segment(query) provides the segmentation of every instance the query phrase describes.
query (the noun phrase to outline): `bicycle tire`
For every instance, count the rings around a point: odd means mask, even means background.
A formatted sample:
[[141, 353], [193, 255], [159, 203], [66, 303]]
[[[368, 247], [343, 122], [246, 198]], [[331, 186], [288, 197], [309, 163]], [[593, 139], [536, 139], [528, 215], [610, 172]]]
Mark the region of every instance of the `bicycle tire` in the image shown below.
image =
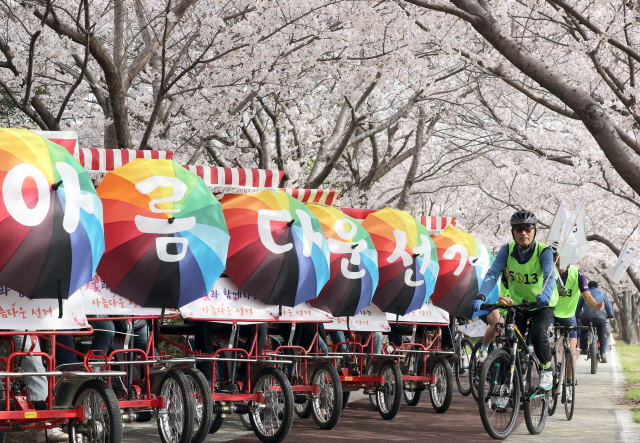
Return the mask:
[[211, 388], [202, 372], [194, 368], [186, 368], [181, 371], [186, 377], [193, 392], [194, 402], [194, 429], [191, 443], [202, 443], [208, 435], [214, 420], [213, 407], [213, 403], [211, 393]]
[[311, 398], [309, 402], [312, 406], [313, 418], [319, 428], [327, 430], [332, 429], [338, 424], [342, 410], [342, 401], [343, 395], [341, 382], [337, 371], [334, 366], [327, 362], [322, 362], [317, 367], [312, 377], [312, 384], [319, 384], [319, 396]]
[[[569, 422], [572, 419], [574, 411], [575, 399], [575, 364], [571, 350], [569, 349], [564, 352], [565, 366], [566, 370], [563, 379], [564, 383], [563, 390], [563, 395], [565, 410], [566, 417]], [[571, 371], [573, 378], [569, 384], [567, 376], [568, 374], [568, 368], [571, 367]], [[566, 392], [570, 389], [572, 400], [571, 402], [567, 402], [566, 397]]]
[[[498, 417], [507, 417], [501, 414], [509, 414], [508, 419], [504, 425], [497, 429], [493, 422], [494, 417], [498, 411], [499, 406], [494, 409], [495, 402], [491, 402], [491, 396], [487, 398], [487, 394], [491, 393], [495, 386], [500, 386], [500, 392], [504, 391], [504, 386], [505, 382], [511, 379], [511, 355], [504, 349], [499, 349], [489, 354], [481, 370], [479, 384], [480, 399], [478, 402], [481, 419], [485, 429], [490, 436], [495, 439], [506, 439], [511, 433], [515, 427], [518, 415], [520, 402], [520, 390], [519, 371], [513, 372], [513, 388], [506, 400]], [[488, 415], [491, 411], [491, 417]]]
[[[477, 355], [479, 351], [482, 344], [482, 340], [478, 340], [474, 346], [473, 350], [469, 364], [469, 382], [471, 390], [471, 393], [476, 402], [479, 401], [478, 389], [479, 377], [480, 370], [477, 367]], [[474, 375], [477, 379], [474, 384]]]
[[591, 360], [591, 374], [596, 374], [598, 366], [598, 348], [597, 339], [594, 332], [592, 332], [592, 338], [591, 343], [589, 347], [589, 356]]
[[[267, 407], [263, 409], [257, 409], [248, 414], [254, 432], [257, 438], [264, 443], [278, 443], [284, 440], [290, 431], [293, 422], [294, 412], [294, 398], [290, 383], [286, 376], [278, 369], [271, 367], [267, 367], [262, 369], [256, 376], [254, 383], [252, 383], [252, 393], [262, 392], [265, 398], [264, 403]], [[266, 428], [271, 424], [271, 429]], [[272, 425], [276, 422], [276, 426]]]
[[546, 422], [548, 409], [548, 400], [549, 392], [542, 394], [537, 392], [537, 387], [539, 379], [539, 368], [537, 362], [533, 359], [529, 361], [528, 371], [526, 375], [525, 392], [525, 396], [531, 397], [524, 400], [524, 415], [527, 428], [530, 434], [537, 435], [541, 433], [544, 428]]
[[557, 342], [553, 349], [551, 363], [553, 374], [553, 384], [550, 395], [550, 399], [548, 405], [548, 416], [553, 416], [557, 408], [558, 398], [562, 392], [562, 362], [559, 362], [558, 356], [559, 354]]
[[447, 411], [451, 404], [453, 393], [453, 372], [451, 366], [447, 360], [442, 357], [438, 357], [433, 367], [432, 372], [436, 377], [436, 381], [431, 384], [429, 391], [432, 405], [435, 411], [439, 413], [443, 413]]
[[471, 356], [473, 352], [473, 345], [467, 338], [460, 341], [460, 347], [457, 352], [458, 356], [458, 361], [453, 366], [457, 386], [461, 395], [466, 396], [470, 395], [472, 389], [471, 380], [467, 373], [469, 371]]

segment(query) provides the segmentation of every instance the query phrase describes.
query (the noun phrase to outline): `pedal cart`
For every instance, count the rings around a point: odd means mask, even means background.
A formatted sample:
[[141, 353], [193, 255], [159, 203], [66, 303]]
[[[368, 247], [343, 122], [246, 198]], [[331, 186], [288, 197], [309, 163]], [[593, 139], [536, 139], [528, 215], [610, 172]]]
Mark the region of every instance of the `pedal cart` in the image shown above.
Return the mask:
[[[193, 367], [195, 359], [173, 358], [169, 355], [156, 355], [155, 350], [155, 337], [153, 325], [149, 327], [149, 320], [158, 321], [161, 317], [161, 310], [156, 308], [144, 308], [112, 292], [98, 275], [80, 291], [86, 311], [93, 317], [88, 320], [119, 322], [126, 324], [125, 334], [117, 333], [107, 355], [100, 351], [89, 351], [85, 354], [69, 348], [81, 358], [81, 363], [65, 365], [66, 367], [99, 372], [112, 369], [122, 369], [124, 376], [111, 379], [111, 385], [115, 393], [124, 423], [147, 422], [157, 418], [158, 432], [163, 443], [200, 443], [206, 436], [208, 431], [211, 403], [208, 396], [198, 395], [208, 387], [202, 374]], [[135, 346], [136, 333], [148, 337], [147, 343]], [[171, 310], [164, 318], [175, 318], [179, 314]], [[134, 331], [134, 323], [144, 325]]]
[[[160, 328], [159, 338], [177, 347], [199, 363], [211, 362], [211, 370], [204, 375], [212, 381], [209, 393], [213, 402], [212, 421], [209, 433], [215, 433], [220, 429], [227, 414], [246, 414], [250, 424], [257, 437], [263, 442], [280, 442], [287, 436], [293, 422], [294, 398], [290, 383], [278, 366], [293, 362], [260, 354], [257, 343], [263, 339], [260, 325], [277, 320], [275, 316], [263, 309], [264, 305], [248, 294], [238, 290], [229, 278], [221, 277], [216, 283], [209, 295], [182, 307], [179, 311], [188, 323], [180, 326], [164, 326]], [[197, 333], [197, 322], [204, 322], [222, 324], [221, 332], [215, 335], [212, 353], [204, 353], [194, 350], [188, 338]], [[185, 341], [181, 343], [169, 337], [177, 335], [184, 337]], [[240, 346], [240, 333], [244, 331], [245, 347]]]
[[[424, 390], [429, 390], [432, 406], [436, 412], [443, 413], [447, 411], [452, 401], [454, 380], [452, 366], [457, 359], [456, 353], [441, 351], [441, 327], [449, 327], [449, 314], [428, 301], [422, 308], [403, 316], [399, 316], [394, 320], [392, 314], [387, 314], [392, 332], [388, 335], [399, 343], [394, 343], [391, 339], [384, 350], [390, 354], [401, 355], [405, 358], [399, 362], [404, 386], [404, 398], [407, 405], [412, 406], [417, 405]], [[411, 331], [405, 335], [403, 331]]]
[[[50, 354], [39, 349], [40, 339], [66, 335], [74, 336], [91, 334], [92, 328], [87, 323], [79, 293], [60, 303], [56, 300], [44, 299], [30, 300], [10, 289], [0, 285], [0, 291], [5, 294], [0, 305], [3, 329], [9, 329], [0, 332], [1, 343], [7, 352], [0, 359], [0, 377], [2, 385], [0, 407], [0, 441], [5, 441], [7, 432], [23, 432], [29, 429], [48, 429], [61, 426], [68, 434], [71, 442], [94, 442], [117, 443], [122, 442], [122, 417], [114, 392], [104, 379], [125, 375], [124, 372], [107, 370], [97, 373], [69, 368], [55, 369], [55, 339], [51, 339]], [[47, 401], [35, 401], [30, 399], [36, 384], [44, 381], [40, 377], [46, 378]], [[37, 329], [28, 329], [28, 325], [37, 325]], [[24, 380], [26, 385], [24, 390], [19, 380]], [[24, 370], [26, 365], [35, 370]], [[14, 345], [21, 342], [22, 346]]]
[[374, 305], [370, 305], [353, 317], [343, 318], [335, 318], [333, 322], [324, 327], [329, 330], [346, 332], [345, 342], [333, 343], [334, 350], [343, 345], [347, 346], [345, 352], [330, 352], [329, 355], [342, 357], [341, 364], [337, 366], [344, 395], [343, 405], [347, 404], [350, 392], [362, 389], [371, 396], [374, 396], [378, 411], [383, 419], [390, 420], [396, 416], [400, 408], [402, 400], [402, 375], [397, 362], [403, 358], [396, 355], [380, 353], [374, 353], [374, 332], [388, 332], [390, 328], [384, 314]]
[[[312, 307], [306, 302], [293, 308], [283, 307], [267, 307], [268, 311], [277, 315], [278, 319], [274, 324], [290, 324], [290, 332], [286, 344], [277, 346], [273, 351], [265, 351], [266, 356], [282, 358], [293, 361], [293, 365], [282, 365], [281, 370], [288, 376], [294, 395], [295, 411], [297, 416], [301, 418], [309, 418], [312, 414], [316, 424], [322, 429], [332, 429], [337, 425], [343, 406], [343, 395], [340, 377], [335, 365], [342, 357], [334, 355], [323, 355], [319, 348], [318, 323], [330, 323], [334, 319], [330, 314]], [[302, 334], [307, 335], [306, 340], [306, 347], [299, 343]], [[303, 328], [300, 333], [296, 335], [296, 328]], [[295, 336], [299, 341], [293, 341]], [[312, 334], [312, 338], [307, 337]]]

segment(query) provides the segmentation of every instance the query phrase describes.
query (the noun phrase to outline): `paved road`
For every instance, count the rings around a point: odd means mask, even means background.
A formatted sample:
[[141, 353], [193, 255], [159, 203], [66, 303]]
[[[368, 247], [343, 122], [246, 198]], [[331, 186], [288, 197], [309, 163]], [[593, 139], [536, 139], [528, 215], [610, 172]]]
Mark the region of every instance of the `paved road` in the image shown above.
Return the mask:
[[[477, 406], [471, 397], [461, 397], [456, 388], [451, 408], [444, 414], [437, 414], [431, 406], [428, 393], [424, 392], [420, 405], [413, 407], [403, 405], [397, 417], [392, 421], [382, 420], [377, 412], [370, 409], [368, 400], [361, 395], [351, 402], [343, 412], [338, 426], [333, 431], [322, 431], [318, 429], [312, 419], [296, 419], [286, 442], [325, 443], [329, 441], [430, 441], [442, 441], [444, 437], [451, 441], [480, 442], [494, 441], [486, 434], [479, 417]], [[599, 366], [598, 374], [592, 376], [583, 356], [577, 366], [578, 381], [576, 410], [572, 422], [567, 422], [561, 404], [554, 416], [549, 418], [542, 436], [530, 436], [520, 414], [519, 425], [507, 441], [513, 443], [537, 441], [564, 443], [573, 442], [640, 442], [640, 425], [631, 423], [629, 411], [613, 405], [623, 376], [616, 358], [611, 354], [609, 364]], [[253, 434], [245, 430], [236, 418], [230, 418], [220, 432], [207, 438], [207, 442], [259, 443]], [[137, 443], [145, 441], [159, 441], [155, 424], [135, 425], [125, 428], [124, 443]]]

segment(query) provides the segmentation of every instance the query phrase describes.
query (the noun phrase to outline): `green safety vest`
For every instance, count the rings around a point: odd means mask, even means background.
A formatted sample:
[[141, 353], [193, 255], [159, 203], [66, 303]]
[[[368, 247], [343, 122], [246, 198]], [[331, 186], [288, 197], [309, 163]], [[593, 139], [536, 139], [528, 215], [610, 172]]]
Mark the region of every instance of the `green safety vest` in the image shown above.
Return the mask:
[[569, 266], [567, 270], [568, 274], [566, 284], [565, 282], [565, 287], [567, 295], [563, 297], [560, 297], [555, 307], [554, 316], [560, 318], [570, 318], [574, 316], [579, 299], [581, 295], [578, 281], [579, 273], [578, 267], [574, 266]]
[[[540, 256], [543, 251], [548, 248], [545, 244], [536, 242], [534, 252], [530, 259], [524, 264], [520, 264], [514, 256], [517, 252], [513, 249], [517, 246], [515, 242], [509, 243], [509, 255], [507, 261], [507, 267], [510, 273], [509, 286], [510, 297], [516, 304], [524, 301], [529, 302], [533, 302], [537, 301], [536, 297], [541, 293], [544, 285], [544, 279], [542, 267], [540, 261]], [[555, 307], [558, 300], [558, 292], [554, 285], [554, 290], [548, 306]], [[553, 284], [551, 282], [546, 284]]]

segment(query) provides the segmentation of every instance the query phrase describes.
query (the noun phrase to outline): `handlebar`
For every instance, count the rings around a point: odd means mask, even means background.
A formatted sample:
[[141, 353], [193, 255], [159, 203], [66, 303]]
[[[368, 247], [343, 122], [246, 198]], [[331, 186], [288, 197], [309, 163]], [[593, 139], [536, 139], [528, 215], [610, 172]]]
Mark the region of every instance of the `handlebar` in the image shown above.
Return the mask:
[[519, 310], [524, 310], [522, 311], [530, 310], [537, 307], [537, 302], [526, 302], [519, 304], [514, 304], [510, 306], [504, 305], [492, 304], [486, 303], [481, 305], [481, 310], [485, 310], [490, 311], [496, 309]]

